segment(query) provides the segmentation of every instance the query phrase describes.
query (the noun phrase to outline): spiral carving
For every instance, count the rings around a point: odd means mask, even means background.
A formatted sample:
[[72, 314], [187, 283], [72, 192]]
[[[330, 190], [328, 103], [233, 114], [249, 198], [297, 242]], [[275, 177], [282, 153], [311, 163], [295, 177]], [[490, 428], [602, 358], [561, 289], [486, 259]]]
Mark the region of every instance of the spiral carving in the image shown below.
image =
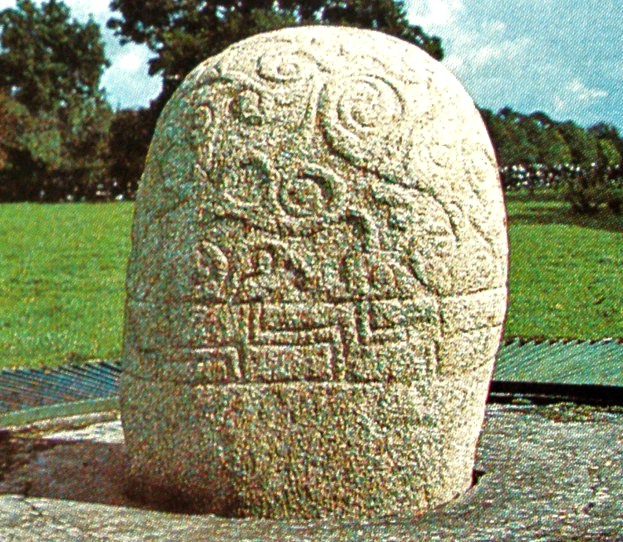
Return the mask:
[[404, 101], [396, 85], [387, 79], [372, 75], [361, 75], [342, 79], [327, 85], [320, 96], [319, 109], [324, 134], [332, 148], [354, 164], [361, 165], [382, 156], [383, 150], [390, 146], [395, 133], [399, 133], [399, 126], [405, 110]]
[[283, 209], [291, 216], [297, 218], [317, 217], [334, 215], [339, 211], [342, 193], [340, 180], [331, 172], [318, 166], [308, 166], [303, 170], [299, 171], [297, 175], [285, 177], [281, 183], [279, 193], [279, 201]]
[[403, 113], [402, 100], [396, 88], [385, 80], [374, 76], [359, 76], [341, 81], [339, 85], [333, 85], [328, 88], [323, 100], [325, 114], [336, 122], [330, 124], [335, 130], [358, 137], [362, 137], [367, 133], [385, 128], [399, 120]]
[[296, 52], [281, 54], [271, 52], [263, 55], [258, 61], [258, 72], [259, 76], [268, 81], [279, 83], [291, 83], [307, 79], [317, 70], [318, 66], [313, 59], [302, 52]]
[[339, 118], [343, 126], [351, 132], [369, 131], [381, 127], [386, 126], [398, 120], [402, 114], [401, 102], [396, 90], [380, 78], [362, 77], [351, 82], [344, 93], [340, 96], [337, 106]]

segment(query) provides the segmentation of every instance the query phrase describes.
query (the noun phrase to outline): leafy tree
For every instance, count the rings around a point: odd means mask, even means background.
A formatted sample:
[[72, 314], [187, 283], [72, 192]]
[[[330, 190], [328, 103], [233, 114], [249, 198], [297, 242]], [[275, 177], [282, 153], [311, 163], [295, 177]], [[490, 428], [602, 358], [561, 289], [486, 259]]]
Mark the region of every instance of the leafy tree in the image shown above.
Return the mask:
[[162, 74], [165, 86], [155, 108], [160, 108], [189, 72], [204, 59], [218, 53], [231, 44], [259, 32], [273, 30], [288, 26], [323, 24], [347, 25], [378, 30], [399, 37], [424, 49], [437, 59], [444, 57], [440, 39], [426, 34], [421, 27], [412, 25], [408, 21], [403, 0], [203, 0], [198, 2], [189, 0], [111, 0], [110, 8], [121, 12], [121, 17], [109, 19], [108, 25], [124, 40], [145, 44], [157, 55], [150, 61], [150, 75]]
[[590, 133], [602, 141], [607, 140], [618, 150], [619, 154], [623, 157], [623, 139], [615, 126], [607, 123], [598, 123], [588, 128], [588, 132]]
[[620, 153], [613, 141], [609, 139], [598, 139], [599, 162], [607, 166], [615, 166], [621, 163], [622, 158]]
[[150, 109], [141, 109], [137, 110], [123, 109], [114, 114], [110, 130], [109, 147], [109, 168], [108, 175], [116, 190], [120, 194], [131, 197], [135, 194], [138, 181], [142, 173], [149, 142], [154, 126], [154, 117]]
[[598, 143], [600, 162], [612, 166], [619, 164], [623, 161], [623, 140], [620, 135], [618, 129], [613, 125], [605, 123], [598, 123], [588, 128], [589, 133], [598, 139]]
[[499, 163], [501, 167], [517, 164], [531, 164], [538, 161], [539, 149], [533, 133], [529, 133], [529, 123], [524, 115], [506, 107], [494, 114], [489, 111], [483, 117], [488, 128], [492, 141], [497, 153]]
[[621, 162], [623, 155], [623, 143], [615, 127], [601, 123], [586, 130], [571, 121], [557, 122], [544, 113], [539, 111], [526, 115], [507, 107], [499, 110], [497, 114], [485, 109], [481, 112], [498, 155], [498, 161], [502, 167], [518, 164], [539, 164], [553, 168], [562, 164], [572, 164], [586, 168], [598, 163], [613, 166]]
[[599, 162], [599, 147], [597, 138], [592, 134], [571, 121], [562, 122], [558, 127], [558, 131], [569, 147], [573, 163], [580, 166], [589, 167], [593, 164]]
[[544, 140], [539, 161], [543, 164], [553, 167], [562, 164], [567, 164], [572, 161], [572, 157], [570, 149], [567, 143], [558, 130], [557, 125], [553, 125], [547, 129], [544, 135], [545, 142]]
[[10, 153], [17, 147], [20, 132], [19, 125], [19, 105], [9, 96], [4, 92], [0, 91], [0, 133], [2, 136], [0, 139], [0, 172], [10, 167]]
[[18, 0], [16, 7], [3, 10], [0, 14], [0, 26], [2, 30], [0, 41], [0, 87], [9, 88], [13, 97], [28, 107], [31, 113], [42, 111], [50, 112], [58, 108], [68, 107], [73, 98], [87, 99], [99, 96], [99, 83], [103, 70], [108, 64], [105, 57], [98, 26], [92, 19], [84, 25], [70, 18], [70, 9], [58, 0], [49, 0], [38, 7], [30, 0]]
[[0, 143], [0, 200], [35, 199], [41, 190], [43, 180], [36, 181], [43, 172], [42, 163], [57, 164], [60, 159], [60, 141], [59, 134], [55, 127], [54, 119], [44, 115], [37, 117], [32, 116], [26, 107], [4, 92], [0, 90], [0, 132], [2, 136]]
[[569, 147], [557, 128], [558, 123], [542, 112], [538, 111], [526, 116], [522, 116], [521, 124], [527, 139], [536, 146], [537, 150], [536, 162], [551, 167], [561, 164], [569, 163], [572, 159]]
[[618, 141], [618, 132], [614, 131], [615, 138], [608, 137], [608, 133], [612, 134], [611, 130], [603, 131], [594, 128], [585, 130], [568, 120], [560, 125], [559, 130], [569, 145], [573, 158], [574, 163], [582, 167], [573, 175], [568, 175], [565, 181], [566, 190], [563, 195], [574, 211], [584, 214], [592, 214], [598, 211], [601, 206], [605, 204], [609, 206], [613, 212], [620, 212], [621, 203], [623, 199], [620, 189], [620, 180], [616, 179], [616, 166], [620, 167], [621, 156], [614, 141]]
[[512, 125], [504, 119], [487, 109], [479, 109], [486, 126], [493, 145], [495, 149], [499, 166], [504, 167], [512, 165], [521, 161], [516, 154], [515, 142], [516, 136]]
[[[6, 159], [11, 165], [11, 180], [14, 199], [32, 199], [35, 194], [46, 194], [46, 198], [59, 197], [73, 184], [74, 192], [89, 189], [103, 172], [106, 136], [110, 119], [110, 111], [99, 88], [99, 82], [106, 62], [98, 25], [90, 19], [85, 25], [71, 19], [69, 8], [58, 0], [49, 0], [37, 6], [30, 0], [18, 0], [15, 8], [6, 9], [0, 12], [0, 88], [13, 104], [19, 104], [20, 136]], [[8, 177], [4, 175], [0, 181], [6, 186]], [[17, 184], [20, 180], [22, 184], [21, 190]]]

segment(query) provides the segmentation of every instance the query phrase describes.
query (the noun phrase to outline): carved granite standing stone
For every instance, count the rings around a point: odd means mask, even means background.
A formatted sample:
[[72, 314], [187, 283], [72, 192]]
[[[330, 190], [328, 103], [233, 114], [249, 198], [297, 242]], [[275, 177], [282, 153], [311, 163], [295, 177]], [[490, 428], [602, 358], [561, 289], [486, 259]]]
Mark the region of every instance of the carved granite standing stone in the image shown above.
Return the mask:
[[380, 33], [345, 28], [313, 27], [282, 30], [246, 39], [196, 67], [162, 111], [137, 198], [128, 280], [122, 406], [132, 490], [144, 498], [226, 515], [273, 517], [365, 516], [417, 512], [446, 502], [470, 488], [475, 448], [484, 415], [484, 403], [506, 308], [507, 243], [503, 201], [492, 147], [474, 104], [452, 75], [418, 48]]

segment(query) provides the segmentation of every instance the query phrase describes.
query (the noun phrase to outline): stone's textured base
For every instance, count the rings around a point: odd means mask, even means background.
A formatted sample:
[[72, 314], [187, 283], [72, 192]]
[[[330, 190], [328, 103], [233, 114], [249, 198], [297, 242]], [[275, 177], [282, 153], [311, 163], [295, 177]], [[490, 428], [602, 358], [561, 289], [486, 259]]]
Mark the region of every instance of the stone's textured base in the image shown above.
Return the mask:
[[[236, 517], [309, 518], [333, 516], [361, 517], [416, 512], [449, 501], [470, 487], [476, 442], [482, 421], [481, 409], [464, 406], [484, 403], [487, 387], [462, 380], [424, 387], [401, 385], [323, 383], [209, 386], [191, 388], [176, 384], [148, 382], [126, 374], [123, 378], [124, 420], [133, 496], [165, 506]], [[163, 398], [159, 404], [136, 400], [147, 395]]]
[[451, 502], [418, 515], [405, 514], [369, 520], [337, 519], [272, 521], [218, 517], [213, 515], [184, 515], [151, 510], [134, 501], [128, 502], [119, 476], [124, 470], [124, 449], [120, 423], [112, 422], [52, 435], [41, 435], [41, 428], [11, 434], [8, 440], [0, 441], [0, 464], [6, 458], [5, 467], [0, 469], [0, 541], [59, 540], [120, 540], [131, 542], [150, 540], [203, 540], [213, 542], [229, 542], [241, 540], [318, 541], [381, 541], [448, 540], [481, 542], [485, 540], [545, 540], [620, 541], [623, 530], [623, 411], [619, 406], [608, 409], [573, 404], [534, 406], [522, 401], [521, 405], [488, 405], [486, 422], [480, 438], [475, 468], [485, 473], [470, 490]]

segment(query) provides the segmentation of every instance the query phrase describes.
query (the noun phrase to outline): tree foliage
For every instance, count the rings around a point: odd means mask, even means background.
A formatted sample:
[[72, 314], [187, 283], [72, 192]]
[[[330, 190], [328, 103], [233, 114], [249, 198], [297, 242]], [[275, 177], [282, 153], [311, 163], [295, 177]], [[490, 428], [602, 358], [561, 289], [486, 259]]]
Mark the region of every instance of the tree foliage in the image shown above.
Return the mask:
[[20, 123], [20, 105], [7, 94], [0, 89], [0, 133], [2, 136], [0, 139], [0, 172], [10, 166], [10, 156], [19, 145]]
[[5, 199], [33, 199], [36, 193], [41, 197], [53, 198], [58, 191], [65, 191], [64, 185], [72, 184], [75, 192], [90, 188], [104, 170], [107, 132], [110, 120], [110, 110], [99, 88], [99, 82], [106, 62], [98, 25], [90, 19], [85, 25], [71, 19], [69, 8], [58, 0], [49, 0], [37, 6], [30, 0], [18, 0], [15, 8], [0, 11], [0, 91], [4, 97], [4, 109], [20, 127], [19, 132], [5, 152], [4, 167], [0, 168], [0, 189]]
[[599, 140], [602, 155], [612, 164], [621, 162], [623, 158], [623, 139], [615, 126], [610, 124], [601, 122], [594, 125], [588, 128], [588, 132]]
[[54, 0], [49, 0], [38, 7], [30, 0], [18, 0], [15, 8], [3, 10], [0, 14], [1, 39], [0, 70], [0, 87], [9, 88], [13, 97], [28, 107], [31, 113], [69, 107], [72, 101], [99, 96], [99, 83], [104, 67], [108, 66], [100, 38], [99, 26], [91, 20], [84, 25], [70, 18], [70, 10], [64, 3]]
[[155, 120], [152, 112], [148, 109], [132, 110], [128, 108], [115, 112], [112, 122], [109, 135], [109, 160], [108, 173], [111, 183], [119, 195], [132, 197], [136, 192], [138, 180], [142, 173], [150, 139], [154, 128]]
[[622, 161], [623, 142], [614, 127], [602, 123], [586, 130], [572, 121], [559, 122], [552, 119], [543, 112], [536, 112], [526, 115], [505, 107], [494, 113], [486, 109], [480, 110], [497, 153], [498, 161], [501, 167], [509, 167], [520, 164], [524, 165], [539, 164], [550, 167], [566, 164], [572, 164], [587, 168], [594, 164], [616, 165]]
[[531, 191], [539, 187], [558, 188], [563, 199], [569, 203], [574, 211], [585, 214], [596, 213], [604, 204], [615, 213], [620, 213], [623, 206], [623, 143], [616, 128], [610, 125], [601, 123], [585, 129], [571, 121], [556, 122], [541, 111], [526, 115], [506, 107], [494, 113], [484, 108], [481, 112], [496, 151], [501, 171], [502, 182], [505, 189], [526, 188]]

